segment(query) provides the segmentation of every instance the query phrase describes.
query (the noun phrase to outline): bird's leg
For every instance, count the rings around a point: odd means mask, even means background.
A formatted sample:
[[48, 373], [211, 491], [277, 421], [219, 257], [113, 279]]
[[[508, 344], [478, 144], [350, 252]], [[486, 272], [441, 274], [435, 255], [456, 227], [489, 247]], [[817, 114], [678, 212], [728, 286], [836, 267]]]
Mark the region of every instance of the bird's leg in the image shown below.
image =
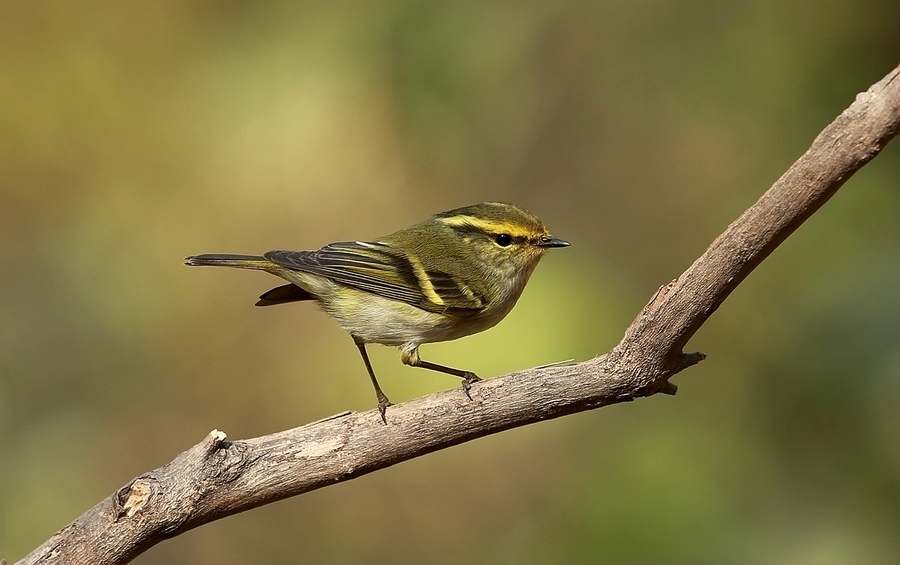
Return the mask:
[[367, 370], [373, 384], [378, 402], [378, 409], [381, 415], [383, 421], [386, 425], [386, 408], [392, 404], [382, 390], [376, 378], [365, 348], [365, 343], [354, 337], [354, 341], [358, 348], [362, 357]]
[[404, 346], [401, 350], [401, 359], [403, 363], [413, 367], [419, 367], [456, 376], [462, 379], [462, 386], [467, 397], [471, 400], [470, 389], [472, 384], [482, 380], [473, 372], [457, 369], [422, 360], [419, 356], [418, 351], [418, 345], [413, 346]]

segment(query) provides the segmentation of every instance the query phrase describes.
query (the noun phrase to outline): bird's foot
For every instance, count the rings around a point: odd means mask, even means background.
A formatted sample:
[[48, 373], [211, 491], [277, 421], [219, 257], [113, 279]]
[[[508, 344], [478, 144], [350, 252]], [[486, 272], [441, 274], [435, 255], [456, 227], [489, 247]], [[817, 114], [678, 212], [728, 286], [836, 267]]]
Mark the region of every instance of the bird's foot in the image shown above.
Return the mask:
[[473, 383], [483, 381], [477, 375], [471, 372], [466, 372], [462, 378], [462, 386], [466, 395], [471, 402], [472, 398], [470, 393], [470, 389]]
[[392, 405], [388, 398], [383, 393], [378, 395], [378, 410], [381, 416], [381, 418], [384, 424], [387, 425], [386, 415], [386, 411], [388, 407]]

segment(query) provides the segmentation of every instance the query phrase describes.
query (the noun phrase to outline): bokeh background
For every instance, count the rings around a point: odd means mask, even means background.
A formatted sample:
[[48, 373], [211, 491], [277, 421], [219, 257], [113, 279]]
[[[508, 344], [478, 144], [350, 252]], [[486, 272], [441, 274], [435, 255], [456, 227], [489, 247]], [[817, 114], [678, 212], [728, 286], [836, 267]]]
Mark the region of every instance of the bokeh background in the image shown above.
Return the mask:
[[[631, 2], [224, 2], [165, 0], [147, 4], [108, 2], [3, 2], [0, 34], [0, 557], [15, 560], [135, 476], [166, 463], [217, 427], [234, 440], [286, 429], [343, 411], [372, 409], [375, 397], [351, 340], [310, 304], [254, 309], [255, 297], [280, 281], [262, 273], [183, 267], [182, 256], [203, 252], [260, 252], [275, 248], [312, 248], [336, 240], [376, 238], [445, 209], [491, 199], [513, 201], [536, 213], [573, 247], [547, 255], [514, 312], [494, 330], [455, 342], [422, 347], [425, 358], [491, 375], [572, 358], [582, 361], [609, 349], [657, 287], [676, 277], [803, 152], [816, 134], [865, 89], [899, 62], [896, 0]], [[507, 432], [205, 526], [152, 548], [135, 563], [897, 563], [900, 559], [900, 143], [896, 140], [742, 284], [690, 343], [710, 359], [677, 377], [678, 397], [659, 396]], [[372, 347], [373, 363], [388, 394], [397, 402], [458, 385], [456, 379], [401, 366], [393, 349]]]

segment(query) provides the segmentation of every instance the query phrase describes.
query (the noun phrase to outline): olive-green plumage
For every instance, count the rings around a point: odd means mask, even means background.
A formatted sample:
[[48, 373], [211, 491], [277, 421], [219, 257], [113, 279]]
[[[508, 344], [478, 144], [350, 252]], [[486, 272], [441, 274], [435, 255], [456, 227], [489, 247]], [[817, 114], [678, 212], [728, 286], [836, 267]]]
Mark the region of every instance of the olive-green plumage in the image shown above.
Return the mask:
[[270, 251], [261, 256], [208, 254], [186, 257], [186, 265], [209, 265], [264, 270], [290, 282], [262, 294], [256, 305], [263, 306], [315, 299], [355, 340], [374, 386], [382, 419], [390, 402], [381, 390], [366, 354], [365, 343], [376, 343], [400, 347], [402, 362], [462, 377], [467, 395], [471, 383], [480, 380], [474, 373], [433, 364], [419, 358], [419, 344], [455, 339], [488, 329], [504, 318], [515, 304], [538, 261], [549, 248], [569, 246], [567, 241], [552, 237], [539, 219], [523, 209], [507, 203], [487, 202], [444, 212], [373, 242], [339, 242], [312, 251]]

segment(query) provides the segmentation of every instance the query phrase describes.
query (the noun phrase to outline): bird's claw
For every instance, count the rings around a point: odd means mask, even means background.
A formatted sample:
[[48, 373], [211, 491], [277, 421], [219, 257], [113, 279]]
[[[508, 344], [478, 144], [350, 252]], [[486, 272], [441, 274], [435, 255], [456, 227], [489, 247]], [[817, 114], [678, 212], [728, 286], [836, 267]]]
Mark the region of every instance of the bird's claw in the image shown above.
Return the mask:
[[462, 386], [466, 395], [470, 401], [473, 400], [470, 391], [472, 384], [483, 380], [473, 373], [470, 372], [463, 375]]
[[385, 395], [380, 395], [378, 399], [378, 405], [377, 407], [380, 414], [382, 420], [385, 425], [387, 425], [386, 415], [386, 411], [388, 407], [392, 405], [392, 404]]

